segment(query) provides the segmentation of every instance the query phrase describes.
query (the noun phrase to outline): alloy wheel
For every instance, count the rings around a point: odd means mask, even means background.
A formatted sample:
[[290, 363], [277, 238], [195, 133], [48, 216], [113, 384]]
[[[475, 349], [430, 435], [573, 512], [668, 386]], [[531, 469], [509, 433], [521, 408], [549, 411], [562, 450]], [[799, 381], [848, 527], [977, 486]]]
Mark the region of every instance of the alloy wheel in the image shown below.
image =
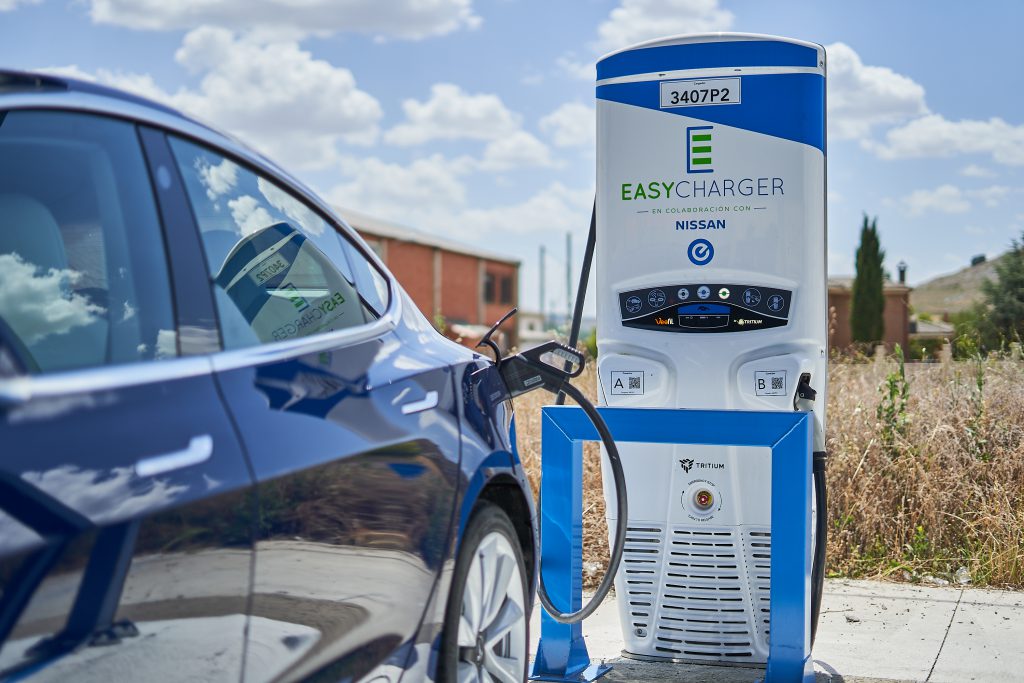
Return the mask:
[[465, 582], [458, 631], [458, 660], [457, 677], [458, 683], [523, 683], [526, 667], [526, 638], [527, 626], [522, 571], [514, 549], [505, 535], [497, 531], [491, 531], [482, 540], [476, 550]]

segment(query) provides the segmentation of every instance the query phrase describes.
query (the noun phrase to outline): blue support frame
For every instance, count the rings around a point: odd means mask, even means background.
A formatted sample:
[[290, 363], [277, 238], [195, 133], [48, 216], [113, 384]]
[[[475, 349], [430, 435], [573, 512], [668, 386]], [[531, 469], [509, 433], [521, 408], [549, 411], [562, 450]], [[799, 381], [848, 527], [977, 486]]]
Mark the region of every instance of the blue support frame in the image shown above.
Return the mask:
[[[771, 521], [772, 538], [770, 604], [771, 633], [765, 683], [813, 683], [814, 677], [810, 648], [811, 504], [811, 478], [813, 419], [809, 413], [794, 412], [712, 411], [673, 409], [599, 407], [616, 442], [768, 447], [772, 452]], [[542, 409], [541, 565], [549, 595], [554, 603], [572, 612], [582, 607], [582, 442], [599, 440], [598, 433], [580, 408], [569, 406], [550, 406]], [[610, 669], [604, 665], [591, 665], [580, 624], [562, 625], [542, 611], [540, 641], [530, 680], [570, 682], [592, 681]]]

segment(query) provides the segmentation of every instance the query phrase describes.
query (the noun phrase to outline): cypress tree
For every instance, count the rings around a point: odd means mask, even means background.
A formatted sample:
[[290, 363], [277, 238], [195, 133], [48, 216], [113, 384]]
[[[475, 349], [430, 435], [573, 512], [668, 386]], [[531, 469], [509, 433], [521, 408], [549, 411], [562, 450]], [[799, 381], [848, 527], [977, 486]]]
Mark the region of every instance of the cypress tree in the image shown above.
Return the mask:
[[865, 213], [860, 236], [860, 244], [856, 252], [856, 273], [853, 285], [850, 320], [853, 342], [878, 343], [884, 338], [883, 313], [884, 309], [883, 276], [884, 251], [881, 250], [877, 229], [877, 218], [869, 220]]
[[998, 348], [1004, 343], [1021, 341], [1024, 336], [1024, 244], [1013, 239], [1011, 250], [1001, 258], [995, 267], [996, 273], [996, 281], [987, 280], [983, 281], [983, 291], [988, 309], [980, 325], [986, 347], [990, 350]]

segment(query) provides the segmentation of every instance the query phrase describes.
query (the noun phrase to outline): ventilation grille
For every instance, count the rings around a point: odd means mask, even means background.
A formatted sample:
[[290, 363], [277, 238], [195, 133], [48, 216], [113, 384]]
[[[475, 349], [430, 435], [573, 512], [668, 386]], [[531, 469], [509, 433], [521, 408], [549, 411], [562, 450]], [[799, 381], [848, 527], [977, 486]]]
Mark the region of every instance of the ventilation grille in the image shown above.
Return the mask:
[[637, 654], [692, 661], [761, 664], [766, 661], [769, 641], [771, 535], [768, 527], [739, 527], [679, 526], [667, 528], [660, 524], [630, 520], [617, 585], [624, 600], [622, 615], [627, 635], [627, 651]]
[[628, 526], [622, 557], [622, 567], [627, 605], [628, 624], [634, 635], [639, 638], [647, 637], [654, 619], [658, 589], [659, 575], [661, 571], [664, 533], [662, 527], [646, 526]]
[[744, 581], [745, 569], [735, 532], [730, 529], [683, 529], [673, 529], [668, 542], [666, 564], [661, 589], [661, 606], [654, 646], [655, 651], [663, 656], [720, 660], [730, 659], [749, 660], [753, 656], [752, 641]]
[[771, 533], [766, 529], [746, 529], [744, 533], [744, 547], [755, 620], [755, 625], [762, 643], [767, 647], [769, 642], [770, 624], [769, 618], [770, 608], [770, 577]]

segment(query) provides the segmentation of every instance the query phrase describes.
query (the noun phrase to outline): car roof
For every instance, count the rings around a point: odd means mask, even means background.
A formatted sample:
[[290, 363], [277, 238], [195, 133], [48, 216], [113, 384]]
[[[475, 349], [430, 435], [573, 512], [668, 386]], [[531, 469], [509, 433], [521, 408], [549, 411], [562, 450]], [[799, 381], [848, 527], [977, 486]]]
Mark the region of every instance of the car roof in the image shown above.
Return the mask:
[[34, 108], [38, 109], [55, 108], [111, 115], [165, 128], [219, 147], [251, 163], [263, 167], [302, 189], [302, 194], [310, 195], [314, 194], [271, 160], [236, 137], [170, 106], [145, 97], [90, 81], [56, 74], [13, 70], [0, 68], [0, 109]]
[[181, 118], [209, 129], [213, 132], [219, 132], [173, 108], [150, 99], [111, 87], [82, 79], [53, 74], [0, 69], [0, 95], [11, 93], [40, 93], [71, 92], [88, 93], [116, 100], [139, 105]]

